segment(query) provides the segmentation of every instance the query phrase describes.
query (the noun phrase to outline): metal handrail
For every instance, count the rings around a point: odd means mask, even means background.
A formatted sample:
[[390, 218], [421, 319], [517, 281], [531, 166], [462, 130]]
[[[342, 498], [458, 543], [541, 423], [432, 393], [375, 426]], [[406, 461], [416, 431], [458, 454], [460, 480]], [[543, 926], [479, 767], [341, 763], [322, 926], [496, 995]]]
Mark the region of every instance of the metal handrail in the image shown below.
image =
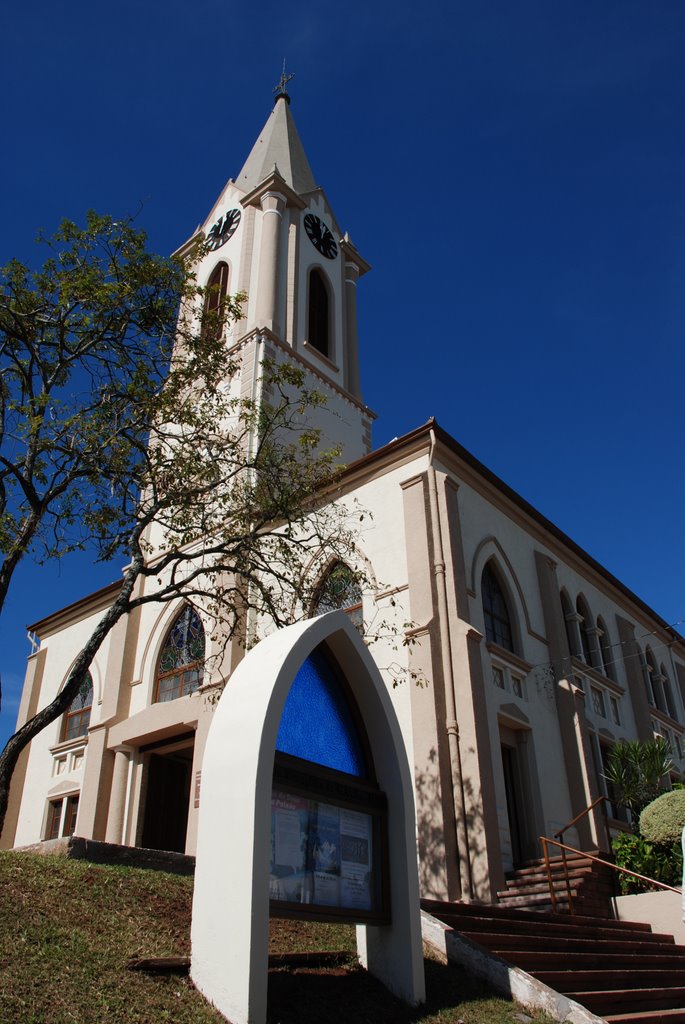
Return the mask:
[[557, 832], [553, 834], [556, 839], [561, 840], [565, 832], [573, 826], [580, 820], [591, 812], [599, 804], [605, 802], [610, 802], [608, 796], [600, 795], [587, 807], [582, 811], [570, 822]]
[[[653, 886], [682, 895], [682, 890], [617, 865], [586, 852], [581, 851], [562, 843], [557, 840], [546, 837], [539, 837], [542, 844], [550, 894], [553, 909], [556, 913], [557, 899], [553, 884], [548, 845], [550, 844], [561, 849], [581, 856], [590, 860], [609, 867], [618, 872], [629, 875]], [[566, 885], [569, 904], [569, 914], [574, 915], [572, 895], [566, 860], [564, 855], [565, 875]]]
[[[600, 794], [591, 804], [578, 814], [566, 825], [554, 835], [556, 840], [561, 841], [564, 837], [565, 832], [575, 825], [575, 824], [593, 811], [597, 805], [609, 802], [606, 796]], [[569, 897], [569, 913], [574, 914], [571, 894], [570, 880], [566, 852], [566, 850], [561, 843], [561, 857], [567, 892]], [[553, 909], [556, 910], [556, 897], [553, 891], [550, 872], [546, 850], [543, 841], [548, 869], [548, 882], [550, 886], [550, 892], [552, 897]], [[606, 809], [603, 805], [603, 809], [605, 828], [607, 824], [606, 813]]]

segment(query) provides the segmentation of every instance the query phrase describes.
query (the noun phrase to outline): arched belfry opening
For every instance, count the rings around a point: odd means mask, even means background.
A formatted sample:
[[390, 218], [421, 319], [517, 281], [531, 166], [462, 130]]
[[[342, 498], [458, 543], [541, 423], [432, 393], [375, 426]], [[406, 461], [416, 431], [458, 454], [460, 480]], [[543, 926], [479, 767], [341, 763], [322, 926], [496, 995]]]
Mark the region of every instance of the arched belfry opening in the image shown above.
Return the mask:
[[222, 336], [224, 326], [223, 322], [229, 283], [229, 266], [225, 261], [221, 261], [215, 267], [207, 283], [202, 316], [202, 331], [214, 340], [218, 340]]
[[331, 302], [328, 283], [324, 274], [318, 267], [313, 267], [309, 272], [308, 303], [307, 342], [326, 357], [331, 358]]
[[228, 683], [215, 710], [204, 752], [193, 907], [191, 974], [196, 985], [233, 1024], [263, 1024], [266, 1018], [269, 912], [356, 923], [359, 961], [396, 995], [415, 1005], [425, 999], [412, 777], [399, 723], [383, 680], [360, 636], [344, 612], [336, 611], [284, 628], [264, 639], [245, 656]]

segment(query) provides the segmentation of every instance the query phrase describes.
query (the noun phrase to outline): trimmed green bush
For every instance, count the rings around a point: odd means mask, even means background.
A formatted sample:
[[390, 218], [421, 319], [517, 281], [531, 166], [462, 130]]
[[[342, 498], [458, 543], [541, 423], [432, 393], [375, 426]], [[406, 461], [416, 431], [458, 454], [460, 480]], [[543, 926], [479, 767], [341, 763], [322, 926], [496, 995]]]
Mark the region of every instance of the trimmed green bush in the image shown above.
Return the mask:
[[[628, 833], [621, 833], [613, 839], [612, 845], [617, 865], [628, 869], [665, 884], [676, 887], [681, 885], [683, 865], [680, 841], [667, 845], [653, 844], [641, 836]], [[622, 894], [631, 894], [649, 891], [654, 888], [636, 878], [619, 873], [619, 883]]]
[[680, 841], [683, 828], [685, 824], [685, 790], [676, 790], [662, 795], [645, 807], [640, 816], [640, 833], [648, 841], [655, 844], [670, 845]]

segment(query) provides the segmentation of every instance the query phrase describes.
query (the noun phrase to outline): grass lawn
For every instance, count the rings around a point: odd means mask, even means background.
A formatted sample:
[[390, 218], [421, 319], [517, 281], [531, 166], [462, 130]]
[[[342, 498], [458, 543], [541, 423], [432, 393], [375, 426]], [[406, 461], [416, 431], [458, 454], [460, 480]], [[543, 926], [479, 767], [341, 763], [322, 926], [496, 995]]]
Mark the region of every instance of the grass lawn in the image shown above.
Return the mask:
[[[24, 854], [0, 853], [0, 1024], [155, 1024], [166, 1021], [182, 1024], [224, 1021], [183, 976], [155, 976], [125, 969], [132, 957], [189, 955], [192, 879], [149, 870], [91, 865], [87, 862]], [[427, 1004], [414, 1012], [391, 996], [353, 961], [354, 933], [351, 927], [272, 921], [270, 947], [273, 952], [332, 949], [349, 949], [349, 963], [329, 968], [278, 968], [269, 974], [269, 1024], [380, 1024], [520, 1024], [531, 1019], [512, 1003], [492, 996], [486, 988], [457, 968], [426, 959]]]

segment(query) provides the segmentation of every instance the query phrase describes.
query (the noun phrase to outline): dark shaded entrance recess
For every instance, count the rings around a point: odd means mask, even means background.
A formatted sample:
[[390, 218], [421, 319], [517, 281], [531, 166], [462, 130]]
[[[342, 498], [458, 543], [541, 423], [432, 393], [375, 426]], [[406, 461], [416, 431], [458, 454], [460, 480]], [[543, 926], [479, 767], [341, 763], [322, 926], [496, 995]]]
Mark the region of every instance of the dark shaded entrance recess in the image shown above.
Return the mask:
[[524, 858], [525, 814], [524, 801], [517, 755], [517, 750], [503, 744], [501, 748], [507, 809], [513, 860], [515, 865], [523, 862]]
[[193, 746], [192, 742], [181, 745], [168, 745], [149, 752], [145, 804], [140, 845], [147, 848], [181, 853], [185, 852], [192, 770]]

